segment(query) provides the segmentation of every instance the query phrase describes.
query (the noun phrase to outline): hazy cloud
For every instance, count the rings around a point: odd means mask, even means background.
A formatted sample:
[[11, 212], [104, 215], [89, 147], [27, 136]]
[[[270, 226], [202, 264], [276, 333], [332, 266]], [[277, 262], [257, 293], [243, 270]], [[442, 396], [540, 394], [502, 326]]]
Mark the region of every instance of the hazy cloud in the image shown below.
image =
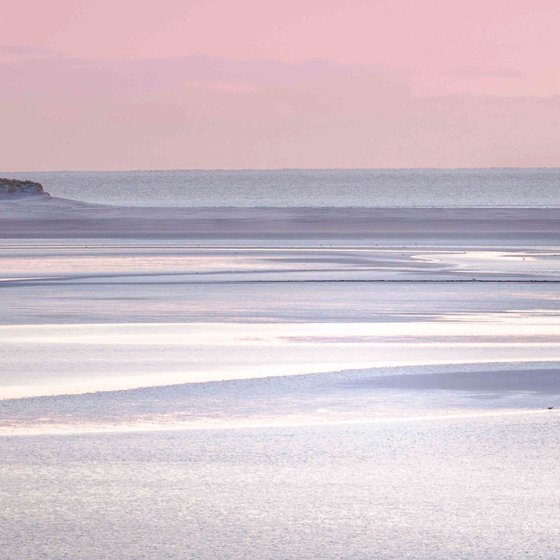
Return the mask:
[[26, 45], [0, 45], [0, 54], [17, 56], [28, 57], [57, 57], [61, 56], [60, 53], [47, 49]]
[[296, 63], [261, 60], [232, 60], [221, 57], [192, 56], [143, 60], [107, 61], [49, 57], [24, 58], [0, 65], [0, 120], [11, 133], [0, 138], [0, 169], [58, 168], [119, 169], [142, 168], [350, 167], [386, 167], [551, 166], [559, 164], [557, 149], [560, 142], [560, 97], [455, 94], [423, 97], [414, 94], [406, 74], [375, 65], [346, 65], [323, 61]]
[[512, 68], [489, 68], [466, 66], [468, 67], [453, 68], [446, 71], [443, 75], [450, 76], [454, 76], [466, 78], [497, 78], [518, 79], [522, 79], [526, 77], [526, 73]]

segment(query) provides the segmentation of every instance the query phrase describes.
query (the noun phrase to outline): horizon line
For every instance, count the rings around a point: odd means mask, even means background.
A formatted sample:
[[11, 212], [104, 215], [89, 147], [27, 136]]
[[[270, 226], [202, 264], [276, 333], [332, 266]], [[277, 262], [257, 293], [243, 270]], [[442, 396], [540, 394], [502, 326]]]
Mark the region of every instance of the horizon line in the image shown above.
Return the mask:
[[419, 166], [413, 167], [263, 167], [229, 168], [225, 167], [211, 168], [146, 168], [124, 169], [64, 169], [30, 170], [0, 171], [0, 173], [10, 174], [41, 173], [123, 173], [146, 172], [236, 172], [257, 171], [261, 172], [274, 171], [450, 171], [521, 170], [560, 170], [560, 165], [556, 166], [494, 166], [472, 167], [435, 167], [429, 166], [423, 167]]

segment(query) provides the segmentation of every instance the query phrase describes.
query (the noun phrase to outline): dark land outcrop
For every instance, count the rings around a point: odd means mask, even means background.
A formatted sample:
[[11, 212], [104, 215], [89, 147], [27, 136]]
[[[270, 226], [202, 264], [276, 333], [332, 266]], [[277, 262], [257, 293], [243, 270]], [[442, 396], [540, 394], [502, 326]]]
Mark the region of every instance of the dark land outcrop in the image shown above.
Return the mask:
[[47, 197], [51, 195], [44, 191], [43, 187], [40, 183], [26, 180], [21, 180], [4, 178], [0, 178], [0, 196], [5, 195], [26, 196], [33, 195], [45, 196]]

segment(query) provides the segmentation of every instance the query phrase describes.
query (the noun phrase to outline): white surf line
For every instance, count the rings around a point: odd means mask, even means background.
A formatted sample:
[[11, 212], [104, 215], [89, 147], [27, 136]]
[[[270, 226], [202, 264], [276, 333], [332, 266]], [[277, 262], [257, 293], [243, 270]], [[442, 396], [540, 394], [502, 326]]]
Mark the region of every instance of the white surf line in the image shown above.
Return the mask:
[[401, 417], [361, 418], [343, 420], [327, 419], [323, 420], [301, 419], [274, 421], [239, 421], [224, 419], [217, 422], [207, 421], [203, 422], [199, 421], [166, 424], [150, 422], [124, 425], [98, 425], [77, 426], [65, 425], [28, 427], [0, 428], [0, 437], [70, 436], [79, 435], [142, 433], [192, 431], [210, 431], [214, 430], [225, 431], [255, 429], [273, 429], [307, 427], [318, 427], [387, 424], [396, 424], [423, 421], [432, 421], [478, 419], [498, 417], [548, 415], [557, 415], [560, 409], [543, 409], [517, 410], [509, 410], [486, 412], [476, 412], [441, 414], [429, 414]]

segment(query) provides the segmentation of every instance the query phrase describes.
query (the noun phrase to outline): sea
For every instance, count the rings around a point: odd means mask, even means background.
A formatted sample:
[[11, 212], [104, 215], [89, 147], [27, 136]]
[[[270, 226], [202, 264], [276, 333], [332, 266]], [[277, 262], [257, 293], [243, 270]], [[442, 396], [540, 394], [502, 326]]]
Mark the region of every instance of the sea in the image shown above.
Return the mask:
[[[560, 252], [557, 244], [500, 248], [478, 234], [465, 247], [425, 246], [298, 245], [266, 246], [196, 246], [187, 240], [81, 239], [70, 236], [58, 239], [11, 239], [0, 243], [0, 560], [395, 560], [555, 560], [560, 558], [560, 297]], [[560, 169], [422, 170], [163, 171], [0, 173], [41, 182], [50, 195], [94, 203], [134, 206], [239, 207], [560, 207]]]
[[492, 168], [488, 169], [335, 169], [236, 170], [102, 171], [91, 172], [79, 171], [0, 173], [4, 176], [39, 181], [52, 196], [74, 199], [91, 203], [134, 206], [213, 207], [501, 207], [560, 207], [560, 168], [521, 169], [515, 168]]

